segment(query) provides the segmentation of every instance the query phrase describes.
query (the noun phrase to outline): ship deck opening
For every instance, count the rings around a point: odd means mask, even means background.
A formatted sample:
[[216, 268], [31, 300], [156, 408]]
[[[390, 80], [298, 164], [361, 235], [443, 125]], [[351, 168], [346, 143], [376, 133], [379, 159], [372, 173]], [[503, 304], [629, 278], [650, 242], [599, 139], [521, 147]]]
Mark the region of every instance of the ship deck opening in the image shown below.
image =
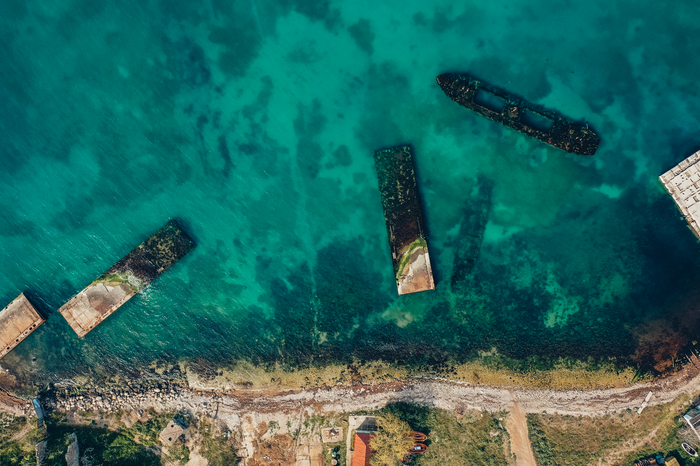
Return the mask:
[[478, 89], [478, 90], [474, 98], [474, 102], [479, 105], [489, 110], [499, 113], [501, 113], [506, 104], [506, 100], [484, 89]]
[[533, 129], [547, 133], [551, 130], [554, 121], [550, 118], [537, 112], [528, 109], [523, 112], [521, 118], [521, 122], [525, 125]]

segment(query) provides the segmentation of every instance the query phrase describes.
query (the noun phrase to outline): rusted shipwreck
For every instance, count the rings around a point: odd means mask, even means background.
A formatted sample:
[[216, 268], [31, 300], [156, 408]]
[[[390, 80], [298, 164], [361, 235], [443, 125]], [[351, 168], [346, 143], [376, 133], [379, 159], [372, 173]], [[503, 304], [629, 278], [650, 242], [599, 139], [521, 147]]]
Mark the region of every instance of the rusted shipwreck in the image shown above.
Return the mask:
[[399, 295], [435, 289], [434, 281], [430, 262], [422, 212], [418, 195], [411, 151], [410, 146], [401, 146], [390, 149], [375, 151], [375, 160], [386, 224], [391, 249], [394, 272]]
[[175, 220], [171, 220], [163, 227], [75, 296], [58, 310], [61, 313], [79, 337], [83, 337], [133, 296], [147, 287], [151, 282], [184, 256], [194, 247], [194, 242]]
[[8, 353], [35, 330], [40, 325], [45, 322], [44, 318], [32, 305], [23, 293], [16, 298], [0, 312], [0, 353], [0, 359]]
[[488, 118], [548, 144], [571, 153], [582, 155], [594, 155], [600, 142], [600, 137], [587, 125], [582, 125], [551, 111], [532, 104], [511, 93], [483, 82], [465, 74], [447, 73], [436, 77], [438, 83], [447, 96], [459, 104], [472, 110]]

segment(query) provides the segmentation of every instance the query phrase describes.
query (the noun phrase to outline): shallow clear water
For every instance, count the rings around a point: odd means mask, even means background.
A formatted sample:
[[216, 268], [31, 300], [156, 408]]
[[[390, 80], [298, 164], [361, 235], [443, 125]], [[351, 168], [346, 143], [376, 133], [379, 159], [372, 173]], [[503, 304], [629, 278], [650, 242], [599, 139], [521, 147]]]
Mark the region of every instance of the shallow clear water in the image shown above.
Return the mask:
[[[669, 9], [656, 2], [528, 2], [520, 6], [507, 2], [331, 2], [243, 0], [121, 2], [6, 0], [0, 3], [0, 169], [0, 302], [7, 303], [23, 290], [50, 316], [46, 324], [1, 361], [18, 374], [74, 374], [117, 370], [136, 371], [151, 359], [202, 358], [220, 362], [244, 358], [292, 363], [357, 357], [438, 362], [451, 355], [463, 359], [494, 347], [507, 356], [635, 357], [634, 361], [654, 365], [647, 348], [675, 348], [696, 338], [700, 247], [656, 177], [699, 148], [697, 62], [694, 46], [700, 7], [680, 3]], [[375, 148], [412, 143], [438, 290], [397, 298], [372, 154]], [[76, 337], [56, 309], [168, 220], [179, 217], [198, 243], [196, 249], [82, 340]], [[434, 77], [448, 71], [468, 72], [572, 118], [588, 121], [604, 141], [595, 157], [578, 157], [549, 147], [471, 113], [445, 97]], [[463, 215], [489, 202], [475, 187], [479, 179], [493, 184], [489, 214], [480, 255], [463, 288], [451, 290], [454, 251], [469, 238], [459, 234]]]

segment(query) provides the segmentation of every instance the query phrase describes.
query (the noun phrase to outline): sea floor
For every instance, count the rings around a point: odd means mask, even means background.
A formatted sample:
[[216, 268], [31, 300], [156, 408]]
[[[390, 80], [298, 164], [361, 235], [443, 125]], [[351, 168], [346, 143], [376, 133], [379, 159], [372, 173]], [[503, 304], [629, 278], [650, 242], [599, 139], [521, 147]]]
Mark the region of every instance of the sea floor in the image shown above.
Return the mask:
[[[698, 338], [700, 247], [656, 177], [699, 148], [696, 35], [700, 6], [683, 2], [670, 9], [657, 2], [448, 2], [306, 2], [298, 0], [174, 1], [5, 0], [0, 5], [0, 243], [0, 303], [8, 303], [23, 290], [49, 320], [2, 360], [3, 380], [36, 381], [117, 374], [136, 377], [154, 361], [192, 361], [212, 369], [238, 361], [292, 367], [337, 361], [380, 360], [416, 366], [478, 360], [484, 352], [501, 355], [519, 369], [540, 368], [561, 357], [665, 370]], [[437, 290], [399, 297], [396, 291], [373, 159], [374, 150], [409, 143], [412, 147]], [[55, 310], [173, 217], [180, 219], [198, 247], [81, 340]], [[446, 98], [434, 79], [443, 72], [467, 72], [590, 126], [603, 138], [598, 152], [589, 158], [565, 153], [482, 118]]]

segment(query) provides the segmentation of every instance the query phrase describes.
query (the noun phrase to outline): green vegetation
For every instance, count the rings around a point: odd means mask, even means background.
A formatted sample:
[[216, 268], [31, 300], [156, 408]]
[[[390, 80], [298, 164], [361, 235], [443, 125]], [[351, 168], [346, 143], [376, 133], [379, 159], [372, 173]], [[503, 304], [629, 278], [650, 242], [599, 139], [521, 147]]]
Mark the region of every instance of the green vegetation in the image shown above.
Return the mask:
[[408, 423], [400, 419], [394, 413], [385, 413], [378, 421], [378, 430], [372, 438], [370, 442], [370, 447], [374, 452], [370, 459], [371, 466], [393, 466], [401, 463], [403, 459], [414, 444], [413, 434], [413, 430]]
[[462, 410], [457, 414], [444, 410], [411, 403], [394, 403], [377, 412], [367, 413], [379, 416], [391, 414], [408, 423], [413, 430], [426, 434], [429, 438], [424, 442], [428, 447], [428, 451], [424, 454], [413, 455], [410, 459], [411, 465], [422, 466], [443, 466], [449, 464], [488, 464], [494, 466], [505, 466], [509, 464], [505, 453], [504, 442], [509, 446], [509, 439], [505, 430], [498, 418], [505, 418], [505, 413], [490, 413], [473, 410]]
[[132, 291], [137, 292], [141, 291], [145, 287], [142, 281], [132, 274], [127, 272], [120, 273], [115, 273], [104, 275], [100, 277], [92, 283], [121, 283], [129, 285]]
[[[98, 428], [91, 425], [67, 425], [64, 415], [51, 415], [48, 420], [47, 455], [50, 464], [65, 464], [65, 456], [69, 443], [69, 434], [75, 432], [79, 443], [81, 455], [87, 457], [94, 465], [109, 466], [156, 466], [161, 464], [160, 458], [144, 445], [137, 444], [134, 440], [133, 431], [129, 429], [121, 429], [115, 432], [104, 428]], [[0, 415], [0, 464], [9, 466], [20, 465], [36, 465], [35, 445], [44, 439], [41, 432], [34, 427], [34, 423], [23, 418], [15, 418]], [[153, 438], [156, 432], [147, 432], [144, 428], [141, 433], [144, 439]], [[150, 423], [150, 428], [155, 430], [161, 423]], [[15, 435], [20, 438], [13, 441]]]
[[[0, 458], [3, 462], [0, 464], [15, 465], [36, 464], [34, 445], [41, 439], [41, 433], [35, 426], [24, 417], [13, 417], [0, 412]], [[12, 436], [21, 435], [21, 431], [25, 431], [24, 438], [20, 441], [14, 441]]]
[[636, 460], [661, 453], [674, 456], [686, 465], [700, 465], [700, 459], [688, 457], [679, 444], [686, 439], [697, 446], [697, 437], [688, 436], [688, 429], [678, 419], [687, 406], [681, 400], [665, 405], [647, 407], [640, 416], [630, 409], [625, 412], [594, 417], [583, 417], [540, 414], [531, 414], [527, 415], [530, 440], [539, 466], [556, 466], [576, 465], [597, 463], [599, 459], [604, 459], [608, 464], [631, 465]]
[[61, 423], [49, 426], [50, 433], [47, 448], [49, 464], [64, 464], [69, 441], [69, 434], [76, 432], [80, 449], [81, 456], [85, 456], [94, 464], [99, 464], [103, 466], [155, 466], [160, 465], [160, 458], [144, 446], [138, 444], [123, 432], [116, 432], [101, 428], [79, 425], [69, 425]]
[[419, 237], [410, 244], [407, 248], [405, 252], [401, 256], [397, 268], [396, 278], [398, 279], [403, 274], [404, 270], [408, 263], [411, 256], [412, 252], [421, 247], [427, 248], [427, 243], [424, 238]]
[[165, 427], [170, 419], [173, 417], [172, 413], [156, 413], [153, 409], [149, 409], [148, 414], [149, 420], [145, 422], [135, 422], [130, 428], [122, 427], [121, 432], [128, 437], [134, 439], [144, 446], [151, 447], [159, 444], [158, 436]]
[[[328, 466], [332, 466], [332, 461], [334, 458], [337, 460], [339, 465], [346, 465], [347, 463], [346, 459], [347, 443], [345, 440], [341, 442], [330, 444], [332, 446], [324, 446], [324, 450], [323, 452], [325, 460], [325, 464]], [[332, 455], [335, 451], [335, 457]]]
[[234, 466], [240, 463], [236, 455], [230, 432], [218, 436], [214, 436], [212, 426], [208, 420], [202, 418], [199, 422], [198, 429], [198, 433], [201, 438], [201, 455], [206, 458], [210, 466]]
[[186, 446], [182, 445], [176, 445], [167, 449], [169, 450], [168, 454], [163, 456], [163, 462], [178, 463], [184, 465], [189, 461], [189, 457], [190, 451]]

